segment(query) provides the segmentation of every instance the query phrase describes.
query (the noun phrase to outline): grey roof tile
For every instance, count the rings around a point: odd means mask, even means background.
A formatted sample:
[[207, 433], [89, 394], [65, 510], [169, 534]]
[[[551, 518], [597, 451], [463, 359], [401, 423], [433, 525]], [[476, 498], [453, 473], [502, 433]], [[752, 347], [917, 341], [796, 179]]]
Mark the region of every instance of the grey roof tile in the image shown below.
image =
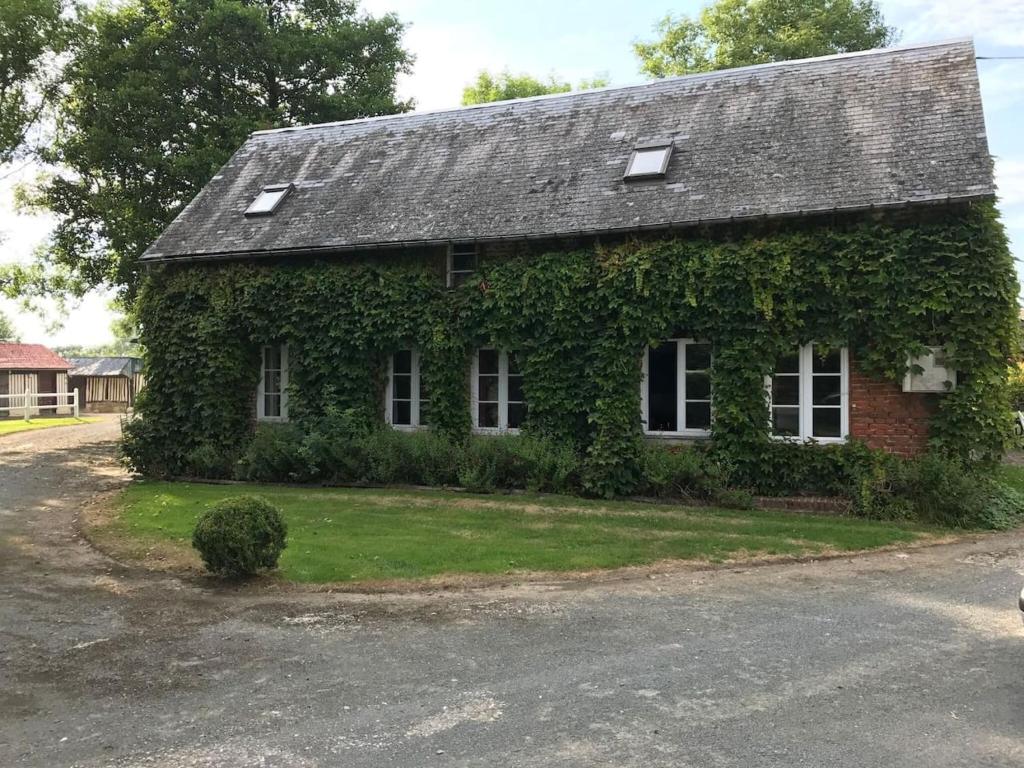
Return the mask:
[[[146, 260], [337, 250], [459, 240], [515, 239], [662, 227], [723, 220], [992, 196], [994, 190], [972, 42], [963, 40], [743, 68], [662, 80], [640, 85], [490, 104], [454, 110], [411, 114], [255, 133], [145, 253]], [[673, 137], [676, 144], [665, 179], [625, 182], [621, 176], [636, 141]], [[292, 182], [296, 187], [272, 217], [244, 217], [245, 209], [265, 185]]]

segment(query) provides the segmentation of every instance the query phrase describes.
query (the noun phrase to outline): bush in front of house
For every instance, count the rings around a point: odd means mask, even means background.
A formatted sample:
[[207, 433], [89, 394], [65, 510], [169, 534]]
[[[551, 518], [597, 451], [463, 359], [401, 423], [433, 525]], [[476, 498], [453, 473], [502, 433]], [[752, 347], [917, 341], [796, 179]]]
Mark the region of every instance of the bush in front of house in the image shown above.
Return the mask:
[[[915, 521], [947, 527], [1002, 529], [1024, 522], [1024, 498], [979, 467], [933, 453], [909, 460], [856, 443], [814, 446], [774, 441], [761, 448], [757, 464], [732, 465], [711, 447], [642, 445], [638, 479], [630, 495], [706, 502], [724, 507], [746, 509], [754, 505], [754, 494], [770, 496], [825, 496], [849, 499], [852, 514], [870, 518]], [[460, 441], [437, 431], [401, 432], [387, 428], [352, 430], [343, 419], [322, 422], [305, 433], [293, 425], [261, 425], [234, 468], [237, 479], [271, 482], [316, 482], [331, 484], [461, 486], [473, 492], [488, 493], [516, 490], [570, 494], [584, 494], [581, 455], [573, 445], [535, 435], [473, 436]], [[202, 446], [186, 456], [186, 463], [220, 477], [225, 462], [212, 447]]]
[[280, 511], [264, 499], [254, 496], [238, 496], [222, 500], [200, 517], [193, 532], [192, 545], [199, 553], [208, 570], [215, 574], [237, 578], [250, 577], [262, 570], [275, 568], [281, 553], [286, 547], [287, 527]]

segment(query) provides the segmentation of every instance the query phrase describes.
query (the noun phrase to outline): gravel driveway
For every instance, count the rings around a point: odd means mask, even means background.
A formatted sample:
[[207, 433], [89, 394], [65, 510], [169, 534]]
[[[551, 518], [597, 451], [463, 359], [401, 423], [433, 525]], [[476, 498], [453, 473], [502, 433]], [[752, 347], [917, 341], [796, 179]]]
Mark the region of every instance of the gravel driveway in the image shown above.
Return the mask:
[[1024, 766], [1024, 630], [1015, 611], [1015, 593], [1024, 579], [1024, 534], [1013, 533], [955, 545], [816, 563], [701, 571], [594, 586], [554, 584], [467, 593], [383, 597], [222, 589], [123, 568], [91, 550], [75, 533], [76, 513], [96, 493], [125, 481], [113, 461], [118, 424], [108, 421], [87, 426], [31, 432], [0, 439], [0, 766], [729, 766]]

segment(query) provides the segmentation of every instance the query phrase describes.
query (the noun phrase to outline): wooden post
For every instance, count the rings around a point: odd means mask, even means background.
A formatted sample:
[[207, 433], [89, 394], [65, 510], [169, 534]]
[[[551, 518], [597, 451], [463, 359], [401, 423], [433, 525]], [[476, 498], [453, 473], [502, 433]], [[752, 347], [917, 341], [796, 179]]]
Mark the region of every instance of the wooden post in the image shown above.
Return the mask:
[[29, 396], [28, 386], [27, 383], [25, 389], [23, 396], [24, 398], [24, 419], [26, 422], [30, 421]]
[[79, 411], [78, 390], [77, 386], [72, 393], [73, 405], [74, 418], [77, 419], [79, 418]]

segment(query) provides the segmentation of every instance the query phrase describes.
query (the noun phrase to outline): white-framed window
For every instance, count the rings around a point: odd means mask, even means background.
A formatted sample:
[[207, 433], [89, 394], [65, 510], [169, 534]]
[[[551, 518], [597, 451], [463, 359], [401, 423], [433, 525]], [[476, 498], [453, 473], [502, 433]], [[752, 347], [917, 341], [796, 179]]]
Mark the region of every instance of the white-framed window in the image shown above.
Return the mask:
[[665, 140], [656, 140], [637, 144], [634, 148], [629, 160], [624, 176], [625, 180], [663, 177], [667, 170], [673, 147], [671, 141]]
[[844, 442], [849, 434], [849, 375], [848, 350], [813, 343], [804, 345], [778, 358], [772, 377], [768, 377], [772, 435], [779, 438], [823, 442]]
[[290, 184], [277, 185], [264, 187], [248, 207], [245, 212], [245, 216], [249, 217], [258, 216], [268, 216], [273, 214], [295, 186]]
[[447, 260], [446, 281], [447, 287], [452, 288], [460, 286], [476, 272], [478, 265], [478, 247], [473, 243], [453, 243], [448, 250]]
[[690, 339], [670, 339], [646, 350], [643, 359], [643, 377], [641, 394], [643, 426], [645, 434], [660, 436], [704, 437], [710, 434], [712, 411], [712, 396], [710, 370], [712, 361], [711, 344]]
[[257, 395], [257, 419], [263, 421], [288, 421], [288, 399], [287, 395], [288, 377], [288, 349], [286, 344], [263, 346], [261, 350], [261, 373]]
[[526, 416], [526, 405], [523, 394], [522, 375], [514, 352], [492, 349], [481, 349], [474, 355], [472, 370], [472, 392], [473, 428], [480, 432], [517, 432]]
[[390, 357], [385, 402], [385, 422], [397, 429], [414, 429], [427, 424], [427, 413], [429, 401], [421, 374], [420, 357], [418, 350], [412, 349], [405, 349], [394, 352]]

